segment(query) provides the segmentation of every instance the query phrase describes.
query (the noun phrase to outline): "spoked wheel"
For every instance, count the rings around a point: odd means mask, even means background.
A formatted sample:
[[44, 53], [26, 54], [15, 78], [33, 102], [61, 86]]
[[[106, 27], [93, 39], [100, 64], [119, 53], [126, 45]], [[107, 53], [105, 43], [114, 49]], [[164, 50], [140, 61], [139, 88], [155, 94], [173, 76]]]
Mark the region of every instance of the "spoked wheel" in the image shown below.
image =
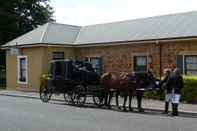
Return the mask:
[[98, 106], [99, 107], [104, 106], [105, 92], [102, 90], [99, 91], [94, 93], [96, 94], [93, 95], [93, 100], [94, 104]]
[[71, 104], [73, 102], [72, 99], [72, 91], [68, 91], [70, 92], [65, 92], [64, 95], [65, 102], [68, 104]]
[[52, 93], [47, 86], [43, 86], [45, 87], [41, 87], [40, 90], [40, 99], [44, 102], [46, 103], [47, 102], [51, 99]]
[[74, 104], [78, 106], [83, 106], [85, 104], [86, 100], [86, 87], [80, 84], [81, 85], [78, 85], [76, 86], [74, 91], [73, 92], [71, 96], [72, 102]]

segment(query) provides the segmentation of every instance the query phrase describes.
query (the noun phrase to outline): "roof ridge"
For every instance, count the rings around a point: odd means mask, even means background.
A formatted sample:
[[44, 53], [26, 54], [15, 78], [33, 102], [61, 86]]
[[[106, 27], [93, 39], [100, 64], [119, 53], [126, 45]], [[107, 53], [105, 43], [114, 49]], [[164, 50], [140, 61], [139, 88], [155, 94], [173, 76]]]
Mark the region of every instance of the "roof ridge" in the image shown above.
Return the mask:
[[40, 42], [41, 43], [43, 43], [46, 35], [50, 27], [50, 24], [52, 23], [48, 22], [45, 29], [44, 30], [41, 37]]
[[61, 23], [53, 22], [48, 22], [51, 24], [61, 25], [65, 26], [69, 26], [78, 27], [83, 27], [79, 25], [74, 25]]
[[173, 16], [182, 15], [194, 13], [197, 13], [197, 10], [193, 11], [182, 12], [176, 13], [172, 13], [160, 15], [151, 16], [138, 18], [130, 19], [115, 21], [103, 23], [93, 24], [83, 26], [81, 27], [86, 27], [100, 25], [110, 24], [119, 23], [127, 22], [132, 21], [140, 20], [144, 20], [152, 18], [165, 17]]
[[46, 34], [48, 31], [49, 26], [50, 22], [46, 23], [46, 26], [42, 34], [40, 41], [40, 43], [42, 43], [46, 35]]
[[81, 27], [78, 32], [74, 41], [73, 40], [73, 44], [76, 44], [79, 37], [79, 35], [83, 27]]

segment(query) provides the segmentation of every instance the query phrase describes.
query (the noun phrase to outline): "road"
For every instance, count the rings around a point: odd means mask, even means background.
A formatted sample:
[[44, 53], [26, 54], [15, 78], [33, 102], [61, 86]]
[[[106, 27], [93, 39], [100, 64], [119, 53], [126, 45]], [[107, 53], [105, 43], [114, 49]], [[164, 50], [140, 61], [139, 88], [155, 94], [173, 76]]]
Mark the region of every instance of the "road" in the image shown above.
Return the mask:
[[0, 131], [80, 131], [141, 131], [197, 131], [197, 118], [184, 117], [182, 116], [178, 117], [174, 117], [163, 115], [160, 113], [156, 113], [152, 112], [143, 114], [134, 112], [122, 112], [114, 110], [100, 109], [95, 108], [91, 107], [85, 107], [81, 108], [67, 105], [62, 102], [57, 102], [53, 101], [48, 103], [43, 103], [39, 100], [33, 99], [21, 98], [6, 96], [0, 96], [0, 101], [1, 105], [0, 110]]

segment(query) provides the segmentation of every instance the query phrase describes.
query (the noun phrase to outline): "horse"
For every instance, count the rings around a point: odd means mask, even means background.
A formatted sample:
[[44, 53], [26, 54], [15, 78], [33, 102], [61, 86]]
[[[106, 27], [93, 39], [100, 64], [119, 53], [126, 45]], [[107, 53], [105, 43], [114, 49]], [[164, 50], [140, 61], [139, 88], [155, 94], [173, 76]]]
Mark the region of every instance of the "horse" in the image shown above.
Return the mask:
[[132, 111], [131, 102], [132, 98], [136, 93], [138, 105], [138, 109], [140, 112], [143, 111], [142, 106], [141, 108], [141, 103], [143, 96], [144, 90], [148, 88], [149, 88], [153, 89], [158, 88], [156, 84], [156, 80], [154, 76], [153, 76], [151, 72], [139, 72], [133, 73], [119, 72], [111, 72], [107, 73], [104, 73], [101, 77], [100, 81], [101, 85], [105, 90], [106, 94], [105, 99], [105, 105], [109, 107], [107, 108], [111, 108], [112, 91], [116, 93], [116, 104], [120, 110], [121, 108], [120, 106], [119, 108], [119, 103], [118, 98], [121, 93], [124, 98], [123, 109], [126, 110], [126, 106], [127, 96], [129, 96], [129, 107], [130, 111]]
[[[133, 95], [135, 88], [133, 87], [136, 87], [131, 85], [134, 84], [132, 80], [131, 82], [131, 75], [129, 73], [123, 72], [112, 72], [108, 73], [104, 73], [101, 77], [100, 81], [101, 85], [104, 89], [106, 93], [105, 100], [105, 105], [109, 107], [110, 109], [111, 107], [111, 106], [112, 92], [116, 92], [116, 103], [118, 106], [118, 98], [119, 92], [124, 92], [125, 96], [130, 95], [128, 96]], [[109, 96], [109, 100], [108, 98]], [[126, 97], [125, 98], [126, 100]]]

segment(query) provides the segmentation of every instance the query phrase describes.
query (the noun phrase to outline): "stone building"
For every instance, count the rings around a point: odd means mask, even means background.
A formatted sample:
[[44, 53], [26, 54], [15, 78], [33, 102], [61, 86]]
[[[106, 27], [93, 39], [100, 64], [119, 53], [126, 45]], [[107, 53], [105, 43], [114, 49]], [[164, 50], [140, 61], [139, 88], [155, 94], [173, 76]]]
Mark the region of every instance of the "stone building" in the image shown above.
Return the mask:
[[162, 76], [162, 70], [167, 67], [172, 66], [176, 66], [181, 69], [182, 73], [186, 75], [196, 75], [197, 73], [197, 12], [187, 12], [189, 13], [184, 13], [169, 15], [159, 16], [147, 18], [117, 22], [85, 26], [77, 26], [54, 23], [48, 23], [37, 28], [3, 45], [2, 48], [6, 50], [6, 72], [7, 88], [26, 91], [39, 91], [40, 77], [43, 73], [47, 73], [49, 69], [49, 62], [53, 59], [63, 59], [67, 58], [76, 59], [87, 60], [91, 62], [96, 71], [101, 73], [106, 72], [114, 72], [124, 71], [128, 72], [137, 71], [146, 71], [150, 68], [158, 77]]

